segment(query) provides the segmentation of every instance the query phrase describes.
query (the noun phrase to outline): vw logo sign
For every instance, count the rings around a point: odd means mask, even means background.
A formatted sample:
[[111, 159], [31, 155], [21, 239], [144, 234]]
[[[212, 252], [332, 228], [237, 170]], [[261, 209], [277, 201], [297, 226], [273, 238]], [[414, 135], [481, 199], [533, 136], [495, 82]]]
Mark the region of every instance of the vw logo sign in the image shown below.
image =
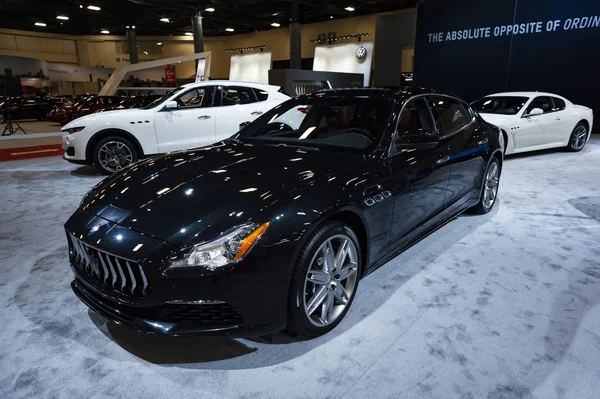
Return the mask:
[[359, 59], [363, 59], [365, 58], [367, 54], [367, 49], [363, 46], [361, 46], [357, 48], [356, 53], [356, 57]]

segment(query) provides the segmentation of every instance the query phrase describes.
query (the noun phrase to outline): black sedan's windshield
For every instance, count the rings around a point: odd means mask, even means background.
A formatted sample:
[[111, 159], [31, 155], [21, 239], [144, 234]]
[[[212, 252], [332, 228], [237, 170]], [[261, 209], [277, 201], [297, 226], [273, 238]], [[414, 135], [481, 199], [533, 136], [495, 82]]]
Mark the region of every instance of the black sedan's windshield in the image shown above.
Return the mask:
[[303, 98], [289, 100], [266, 113], [243, 129], [234, 138], [244, 140], [302, 146], [362, 150], [373, 147], [381, 140], [389, 116], [392, 100], [347, 96], [349, 97], [337, 97]]
[[530, 99], [526, 97], [508, 96], [493, 96], [489, 97], [486, 97], [471, 103], [473, 109], [480, 113], [511, 115], [516, 115], [523, 107], [527, 102]]

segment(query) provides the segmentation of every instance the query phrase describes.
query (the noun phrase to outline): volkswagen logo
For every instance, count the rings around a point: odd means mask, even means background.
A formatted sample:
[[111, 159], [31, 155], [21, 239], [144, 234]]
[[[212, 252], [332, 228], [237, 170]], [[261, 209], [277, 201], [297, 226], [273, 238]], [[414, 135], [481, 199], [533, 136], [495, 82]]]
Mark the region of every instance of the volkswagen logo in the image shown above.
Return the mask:
[[367, 49], [363, 46], [361, 46], [357, 48], [356, 53], [356, 57], [359, 59], [363, 59], [365, 58], [367, 54]]

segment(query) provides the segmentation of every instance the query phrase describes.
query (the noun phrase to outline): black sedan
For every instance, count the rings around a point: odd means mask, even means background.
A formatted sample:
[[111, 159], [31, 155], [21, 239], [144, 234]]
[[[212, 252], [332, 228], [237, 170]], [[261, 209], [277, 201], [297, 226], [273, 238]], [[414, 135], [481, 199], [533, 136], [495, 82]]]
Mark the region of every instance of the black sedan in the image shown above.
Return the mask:
[[5, 101], [0, 110], [1, 112], [1, 121], [15, 120], [36, 119], [41, 121], [46, 119], [47, 113], [59, 104], [59, 102], [53, 99], [34, 97], [27, 98], [23, 97], [15, 97], [6, 101]]
[[443, 92], [420, 89], [351, 89], [325, 91], [292, 99], [272, 109], [227, 140], [207, 147], [167, 154], [139, 162], [104, 180], [90, 191], [65, 225], [74, 280], [71, 286], [78, 297], [93, 310], [116, 323], [138, 331], [176, 335], [201, 334], [259, 335], [284, 329], [310, 338], [331, 331], [342, 319], [352, 304], [360, 279], [451, 218], [468, 209], [486, 214], [495, 204], [503, 159], [500, 129], [484, 121], [463, 100]]

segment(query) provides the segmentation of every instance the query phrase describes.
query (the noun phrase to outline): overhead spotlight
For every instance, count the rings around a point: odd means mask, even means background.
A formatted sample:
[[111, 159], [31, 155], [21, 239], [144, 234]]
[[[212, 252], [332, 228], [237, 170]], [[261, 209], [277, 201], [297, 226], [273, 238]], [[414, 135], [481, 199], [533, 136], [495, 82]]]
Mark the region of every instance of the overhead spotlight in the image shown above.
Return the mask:
[[81, 8], [83, 8], [83, 5], [78, 6]]
[[330, 16], [330, 19], [333, 19], [333, 16]]
[[272, 25], [270, 26], [276, 27], [280, 27], [280, 24], [275, 22], [270, 24]]
[[90, 5], [86, 7], [88, 8], [87, 9], [95, 11], [100, 11], [101, 9], [101, 8], [97, 6]]
[[191, 32], [185, 32], [184, 35], [189, 36], [193, 36], [193, 33]]
[[126, 29], [129, 29], [130, 27], [131, 26], [126, 26]]
[[56, 19], [63, 20], [69, 20], [69, 17], [61, 15], [60, 15], [56, 17]]
[[157, 42], [157, 46], [158, 44], [159, 46], [164, 44], [161, 42]]
[[355, 10], [353, 7], [350, 6], [343, 8], [347, 11], [351, 12]]
[[47, 26], [46, 23], [39, 22], [35, 22], [35, 24], [33, 25], [38, 26], [45, 27]]
[[277, 16], [278, 15], [277, 11], [276, 13], [273, 13], [272, 16]]
[[234, 29], [232, 28], [226, 28], [225, 30], [228, 32], [234, 32]]
[[206, 8], [205, 11], [210, 12], [214, 12], [215, 10], [214, 8], [210, 7], [208, 8]]
[[168, 23], [170, 22], [169, 18], [160, 18], [160, 21], [163, 22]]
[[146, 51], [143, 52], [144, 55], [148, 55], [148, 52]]
[[100, 31], [100, 33], [105, 34], [110, 34], [110, 32], [108, 30], [104, 29]]
[[134, 29], [136, 28], [134, 24], [131, 28]]

